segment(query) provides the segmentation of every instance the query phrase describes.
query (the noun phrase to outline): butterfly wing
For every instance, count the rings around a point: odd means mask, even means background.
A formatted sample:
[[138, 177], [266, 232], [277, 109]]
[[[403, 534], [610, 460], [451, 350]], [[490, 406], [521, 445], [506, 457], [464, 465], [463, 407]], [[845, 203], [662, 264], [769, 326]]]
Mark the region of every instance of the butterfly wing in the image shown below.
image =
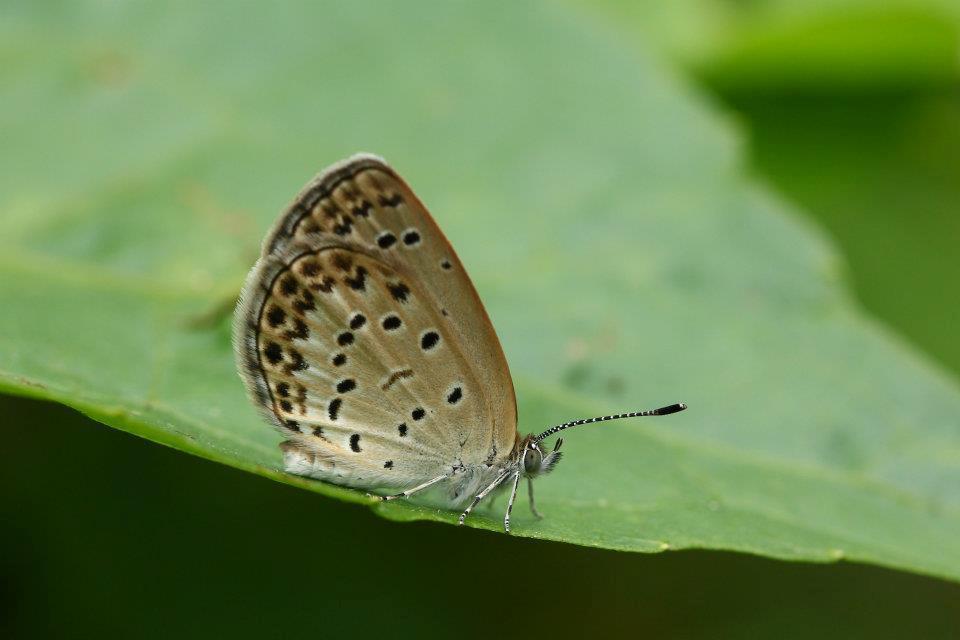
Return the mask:
[[249, 394], [265, 416], [289, 438], [288, 460], [300, 460], [294, 471], [357, 487], [406, 486], [446, 473], [459, 464], [476, 465], [508, 455], [517, 442], [517, 410], [511, 377], [498, 339], [475, 290], [455, 252], [420, 200], [399, 176], [380, 158], [362, 154], [330, 168], [308, 184], [265, 238], [261, 257], [247, 278], [235, 317], [234, 338], [238, 367]]

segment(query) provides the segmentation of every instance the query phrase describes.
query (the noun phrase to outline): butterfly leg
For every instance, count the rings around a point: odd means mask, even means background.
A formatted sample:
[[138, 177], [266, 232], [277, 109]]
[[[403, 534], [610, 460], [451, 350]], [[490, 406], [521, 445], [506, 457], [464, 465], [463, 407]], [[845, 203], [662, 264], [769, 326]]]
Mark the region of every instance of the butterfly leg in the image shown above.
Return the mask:
[[458, 524], [462, 525], [469, 514], [478, 503], [504, 481], [510, 471], [505, 471], [496, 477], [496, 479], [476, 496], [473, 501], [464, 511], [459, 518]]
[[404, 498], [423, 490], [449, 477], [449, 474], [443, 474], [422, 484], [397, 494], [382, 496], [369, 495], [382, 501], [387, 501], [400, 498]]
[[528, 477], [528, 492], [530, 509], [536, 518], [542, 519], [543, 517], [536, 508], [535, 503], [532, 477]]
[[510, 533], [510, 519], [520, 480], [521, 472], [522, 471], [518, 470], [515, 472], [513, 485], [506, 513], [504, 519], [504, 528], [506, 533]]

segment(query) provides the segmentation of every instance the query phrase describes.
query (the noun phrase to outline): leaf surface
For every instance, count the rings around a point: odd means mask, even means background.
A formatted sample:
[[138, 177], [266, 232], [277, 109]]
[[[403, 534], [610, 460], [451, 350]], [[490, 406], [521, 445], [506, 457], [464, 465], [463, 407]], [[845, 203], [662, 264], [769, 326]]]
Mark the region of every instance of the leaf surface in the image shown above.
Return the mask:
[[[563, 466], [537, 486], [542, 522], [517, 509], [515, 534], [624, 550], [653, 551], [694, 547], [737, 550], [796, 560], [852, 559], [957, 579], [960, 575], [960, 395], [957, 384], [853, 307], [836, 253], [815, 228], [744, 174], [736, 134], [672, 75], [569, 8], [504, 3], [495, 9], [465, 5], [351, 3], [331, 12], [309, 3], [272, 7], [250, 4], [226, 14], [200, 3], [171, 14], [152, 4], [112, 9], [77, 2], [66, 16], [30, 4], [4, 11], [0, 131], [7, 147], [0, 178], [0, 382], [7, 391], [64, 402], [107, 424], [195, 454], [342, 499], [363, 501], [363, 494], [280, 473], [277, 435], [257, 418], [233, 369], [228, 320], [217, 313], [235, 296], [266, 229], [291, 196], [321, 167], [361, 149], [381, 153], [412, 183], [456, 247], [490, 312], [517, 380], [522, 431], [535, 431], [567, 419], [684, 401], [692, 408], [682, 415], [570, 431]], [[456, 514], [416, 505], [393, 503], [376, 507], [389, 518], [455, 521]], [[499, 514], [493, 510], [471, 524], [498, 530]]]

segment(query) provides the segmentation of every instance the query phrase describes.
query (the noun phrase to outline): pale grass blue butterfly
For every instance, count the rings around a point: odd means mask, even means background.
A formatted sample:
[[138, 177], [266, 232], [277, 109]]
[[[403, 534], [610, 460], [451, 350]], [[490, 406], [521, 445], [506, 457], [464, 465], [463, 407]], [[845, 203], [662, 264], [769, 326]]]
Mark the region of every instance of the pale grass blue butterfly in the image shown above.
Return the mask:
[[534, 504], [532, 479], [552, 471], [560, 460], [561, 438], [550, 451], [540, 446], [544, 439], [568, 427], [620, 418], [669, 414], [686, 409], [685, 405], [579, 420], [552, 427], [537, 435], [520, 436], [514, 387], [501, 346], [477, 293], [453, 249], [421, 201], [395, 171], [379, 158], [363, 153], [331, 166], [305, 187], [265, 237], [260, 258], [247, 277], [235, 315], [233, 333], [238, 368], [250, 397], [263, 414], [287, 439], [281, 446], [285, 469], [291, 473], [370, 491], [401, 491], [379, 497], [384, 500], [408, 496], [445, 481], [449, 506], [464, 507], [460, 524], [480, 501], [501, 486], [512, 487], [503, 526], [509, 533], [511, 512], [521, 478], [527, 478], [531, 510], [539, 517]]

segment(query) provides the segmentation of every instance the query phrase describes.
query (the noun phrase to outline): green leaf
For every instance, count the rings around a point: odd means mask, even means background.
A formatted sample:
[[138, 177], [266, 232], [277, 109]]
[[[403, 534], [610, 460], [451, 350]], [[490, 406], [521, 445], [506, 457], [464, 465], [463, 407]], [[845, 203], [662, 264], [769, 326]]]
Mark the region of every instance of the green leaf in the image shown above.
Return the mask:
[[[202, 3], [172, 14], [153, 4], [118, 9], [72, 3], [69, 16], [25, 5], [2, 20], [4, 170], [0, 172], [0, 379], [7, 390], [65, 402], [110, 425], [195, 454], [342, 499], [365, 502], [363, 494], [279, 472], [278, 436], [256, 417], [233, 369], [228, 320], [209, 321], [237, 291], [263, 233], [286, 202], [317, 169], [358, 149], [384, 154], [426, 200], [470, 271], [501, 336], [518, 387], [522, 431], [533, 431], [565, 419], [685, 400], [692, 408], [685, 414], [572, 430], [563, 466], [537, 486], [542, 522], [517, 509], [515, 534], [624, 550], [649, 551], [695, 547], [738, 550], [795, 560], [851, 559], [960, 579], [960, 389], [852, 306], [836, 254], [815, 229], [743, 173], [737, 137], [670, 74], [576, 13], [549, 5], [343, 4], [335, 12], [310, 5], [239, 6], [227, 15]], [[455, 521], [457, 514], [408, 503], [377, 506], [389, 518]], [[468, 522], [496, 530], [501, 516], [493, 510]]]
[[960, 232], [960, 162], [960, 105], [953, 90], [940, 93], [921, 92], [892, 95], [837, 95], [808, 100], [785, 100], [780, 97], [742, 95], [734, 99], [734, 107], [749, 121], [752, 162], [778, 188], [819, 220], [843, 248], [857, 296], [867, 308], [955, 374], [960, 374], [960, 342], [957, 330], [958, 308], [950, 294], [960, 277], [960, 263], [954, 255]]
[[960, 10], [953, 0], [894, 0], [880, 3], [869, 0], [755, 0], [747, 3], [728, 0], [678, 0], [667, 3], [641, 3], [618, 0], [580, 2], [605, 16], [620, 29], [640, 35], [641, 39], [722, 91], [752, 95], [759, 91], [855, 92], [871, 90], [953, 88], [960, 76], [956, 53], [960, 43]]

